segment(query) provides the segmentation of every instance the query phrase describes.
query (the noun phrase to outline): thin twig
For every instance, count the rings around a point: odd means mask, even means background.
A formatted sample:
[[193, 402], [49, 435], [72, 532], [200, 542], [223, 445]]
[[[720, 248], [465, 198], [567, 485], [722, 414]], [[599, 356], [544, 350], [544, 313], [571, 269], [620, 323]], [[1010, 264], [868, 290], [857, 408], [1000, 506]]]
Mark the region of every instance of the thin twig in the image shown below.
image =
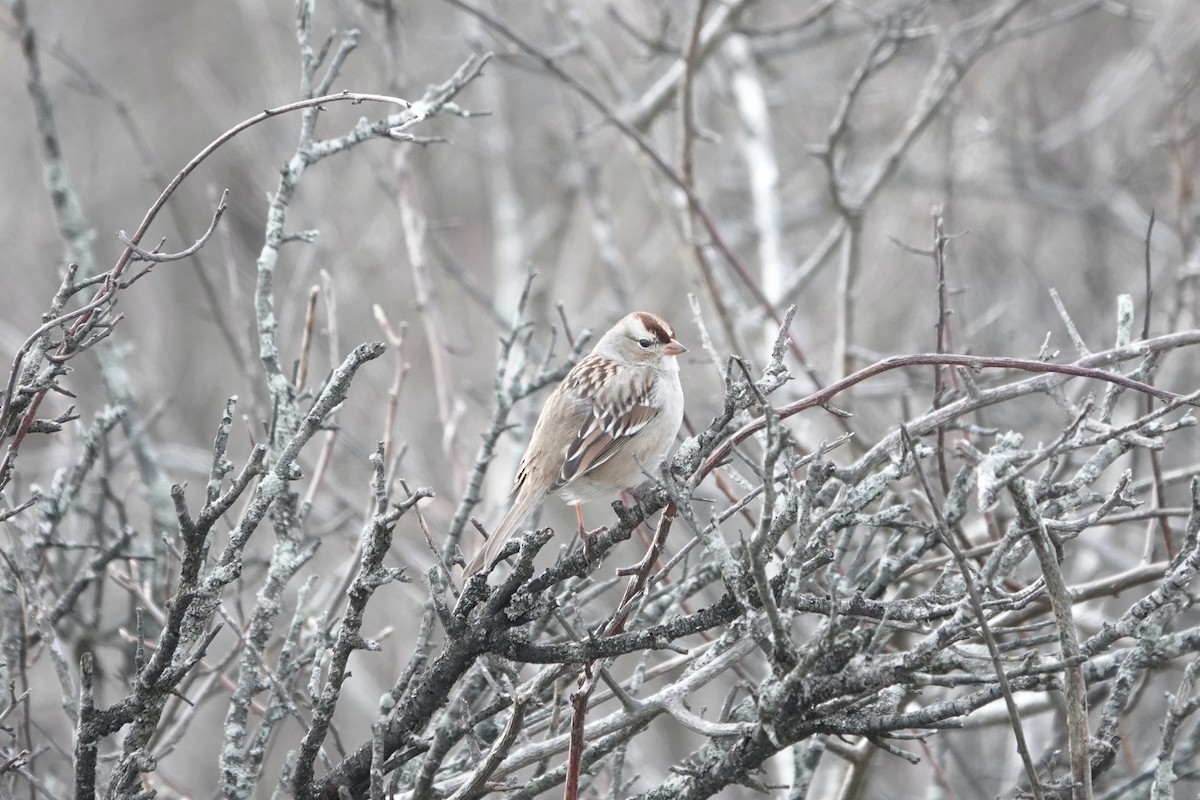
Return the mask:
[[917, 448], [907, 429], [901, 424], [900, 431], [905, 448], [913, 462], [913, 470], [918, 479], [937, 524], [937, 532], [942, 542], [950, 551], [963, 581], [982, 637], [988, 650], [1000, 689], [1006, 705], [1018, 753], [1021, 759], [1034, 800], [1042, 800], [1044, 796], [1033, 760], [1028, 747], [1019, 711], [1002, 662], [1002, 656], [984, 610], [983, 599], [972, 573], [973, 566], [959, 545], [943, 513], [941, 505], [934, 496], [929, 482], [921, 468]]

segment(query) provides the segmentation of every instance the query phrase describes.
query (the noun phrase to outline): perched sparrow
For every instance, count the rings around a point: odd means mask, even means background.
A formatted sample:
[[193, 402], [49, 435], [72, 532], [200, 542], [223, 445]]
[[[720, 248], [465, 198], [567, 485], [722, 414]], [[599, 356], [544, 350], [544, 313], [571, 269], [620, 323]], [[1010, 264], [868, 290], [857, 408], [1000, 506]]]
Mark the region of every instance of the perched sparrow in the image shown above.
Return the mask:
[[645, 470], [654, 470], [666, 455], [681, 426], [684, 402], [676, 356], [687, 351], [674, 337], [673, 329], [661, 318], [649, 312], [633, 312], [616, 323], [599, 341], [592, 352], [573, 368], [544, 404], [514, 482], [512, 505], [485, 544], [464, 569], [464, 582], [477, 572], [489, 569], [514, 532], [551, 494], [558, 493], [567, 504], [575, 506], [581, 535], [585, 534], [580, 503], [617, 495], [621, 490], [640, 484]]

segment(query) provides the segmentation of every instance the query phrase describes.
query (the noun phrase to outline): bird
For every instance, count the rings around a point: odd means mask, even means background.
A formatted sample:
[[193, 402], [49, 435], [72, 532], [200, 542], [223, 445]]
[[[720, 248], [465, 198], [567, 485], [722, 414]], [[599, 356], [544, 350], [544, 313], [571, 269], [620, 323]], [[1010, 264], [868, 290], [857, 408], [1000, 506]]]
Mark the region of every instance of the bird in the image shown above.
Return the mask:
[[510, 507], [483, 546], [464, 567], [463, 584], [478, 572], [489, 570], [518, 527], [553, 494], [575, 508], [581, 537], [587, 542], [581, 503], [618, 495], [621, 491], [640, 484], [645, 471], [657, 469], [669, 450], [683, 422], [684, 402], [677, 357], [687, 351], [665, 319], [651, 312], [635, 311], [622, 318], [600, 338], [592, 351], [572, 368], [543, 405], [514, 480]]

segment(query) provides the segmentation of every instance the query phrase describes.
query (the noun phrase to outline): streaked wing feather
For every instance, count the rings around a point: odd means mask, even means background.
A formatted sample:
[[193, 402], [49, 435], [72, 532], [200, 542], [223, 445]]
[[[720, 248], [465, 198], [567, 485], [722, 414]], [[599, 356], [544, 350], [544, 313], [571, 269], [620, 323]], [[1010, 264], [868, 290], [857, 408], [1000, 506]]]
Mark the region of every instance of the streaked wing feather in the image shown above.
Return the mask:
[[598, 387], [591, 407], [592, 413], [584, 422], [575, 438], [566, 448], [563, 465], [556, 483], [556, 489], [600, 466], [610, 459], [654, 418], [659, 411], [650, 403], [651, 380], [633, 381], [624, 385], [625, 393], [618, 396], [616, 391], [605, 391], [607, 386]]

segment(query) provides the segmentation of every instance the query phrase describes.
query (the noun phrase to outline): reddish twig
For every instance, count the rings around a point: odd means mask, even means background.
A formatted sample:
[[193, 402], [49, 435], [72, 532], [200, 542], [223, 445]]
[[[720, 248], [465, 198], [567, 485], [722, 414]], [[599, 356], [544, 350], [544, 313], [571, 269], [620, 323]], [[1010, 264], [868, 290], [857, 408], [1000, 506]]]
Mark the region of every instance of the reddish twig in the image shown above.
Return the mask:
[[[1073, 364], [1057, 364], [1026, 359], [945, 354], [917, 354], [889, 357], [844, 378], [821, 390], [779, 408], [778, 413], [782, 420], [809, 408], [826, 406], [834, 397], [853, 386], [877, 375], [904, 367], [944, 365], [966, 367], [972, 369], [1007, 369], [1044, 374], [1048, 373], [1101, 380], [1138, 391], [1167, 402], [1183, 401], [1182, 396], [1118, 374], [1086, 366], [1087, 363], [1098, 363], [1146, 353], [1152, 350], [1189, 345], [1200, 344], [1200, 330], [1167, 335], [1126, 347], [1090, 355]], [[697, 474], [705, 476], [728, 457], [733, 447], [764, 428], [766, 420], [759, 416], [727, 438], [705, 460]], [[1197, 405], [1196, 401], [1187, 401], [1189, 405]]]
[[299, 393], [303, 389], [309, 368], [313, 331], [315, 323], [315, 315], [320, 291], [318, 286], [314, 285], [310, 288], [307, 304], [300, 351], [300, 357], [294, 383], [295, 390]]
[[571, 697], [572, 713], [564, 794], [564, 800], [578, 800], [580, 774], [582, 766], [582, 755], [584, 744], [584, 726], [589, 699], [594, 682], [589, 664], [580, 680], [581, 686]]
[[[494, 16], [461, 0], [444, 1], [473, 16], [533, 58], [581, 97], [642, 152], [667, 179], [687, 197], [690, 209], [701, 222], [714, 247], [718, 250], [742, 284], [775, 322], [781, 324], [783, 317], [752, 276], [744, 263], [721, 234], [715, 221], [689, 183], [634, 127], [620, 118], [602, 99], [559, 66], [553, 58], [535, 47]], [[809, 365], [803, 351], [794, 340], [789, 340], [789, 347], [794, 356], [816, 385], [822, 385]]]
[[[935, 285], [937, 297], [938, 313], [936, 323], [935, 347], [938, 354], [947, 353], [951, 348], [948, 343], [949, 333], [947, 324], [949, 315], [945, 273], [945, 247], [947, 240], [943, 230], [944, 218], [941, 206], [933, 210], [933, 229], [934, 239], [932, 252], [935, 274]], [[945, 426], [939, 426], [936, 433], [937, 437], [936, 449], [940, 484], [943, 496], [949, 492], [950, 484], [945, 453]], [[936, 410], [943, 404], [945, 391], [944, 378], [946, 370], [944, 366], [938, 364], [934, 369], [934, 381], [932, 407]]]
[[[1152, 235], [1155, 222], [1155, 213], [1152, 208], [1145, 237], [1144, 254], [1145, 302], [1142, 332], [1142, 340], [1148, 340], [1150, 336], [1151, 315], [1153, 295], [1152, 282], [1152, 254], [1151, 247]], [[1151, 449], [1149, 456], [1153, 482], [1153, 501], [1156, 508], [1166, 507], [1167, 503], [1160, 452]], [[1157, 518], [1168, 560], [1175, 557], [1177, 549], [1169, 516], [1163, 515]], [[1145, 396], [1145, 413], [1149, 414], [1153, 409], [1153, 398]]]
[[[654, 537], [643, 558], [635, 568], [616, 611], [600, 635], [605, 637], [618, 635], [623, 632], [636, 600], [642, 595], [653, 569], [661, 554], [677, 511], [675, 503], [669, 503], [663, 510]], [[602, 669], [593, 662], [585, 665], [584, 670], [579, 679], [577, 690], [571, 695], [572, 713], [564, 796], [564, 800], [577, 800], [584, 742], [583, 735], [589, 700]]]
[[[690, 199], [696, 190], [694, 148], [695, 141], [693, 113], [694, 97], [694, 80], [700, 44], [700, 37], [707, 0], [698, 0], [687, 48], [684, 58], [684, 76], [679, 88], [680, 102], [680, 165], [679, 172], [681, 180], [688, 187]], [[723, 297], [711, 264], [705, 251], [705, 244], [702, 238], [694, 234], [693, 221], [698, 218], [699, 208], [697, 202], [690, 202], [683, 216], [684, 237], [690, 242], [691, 253], [709, 301], [715, 310], [724, 332], [728, 348], [734, 352], [744, 352], [732, 313]]]

